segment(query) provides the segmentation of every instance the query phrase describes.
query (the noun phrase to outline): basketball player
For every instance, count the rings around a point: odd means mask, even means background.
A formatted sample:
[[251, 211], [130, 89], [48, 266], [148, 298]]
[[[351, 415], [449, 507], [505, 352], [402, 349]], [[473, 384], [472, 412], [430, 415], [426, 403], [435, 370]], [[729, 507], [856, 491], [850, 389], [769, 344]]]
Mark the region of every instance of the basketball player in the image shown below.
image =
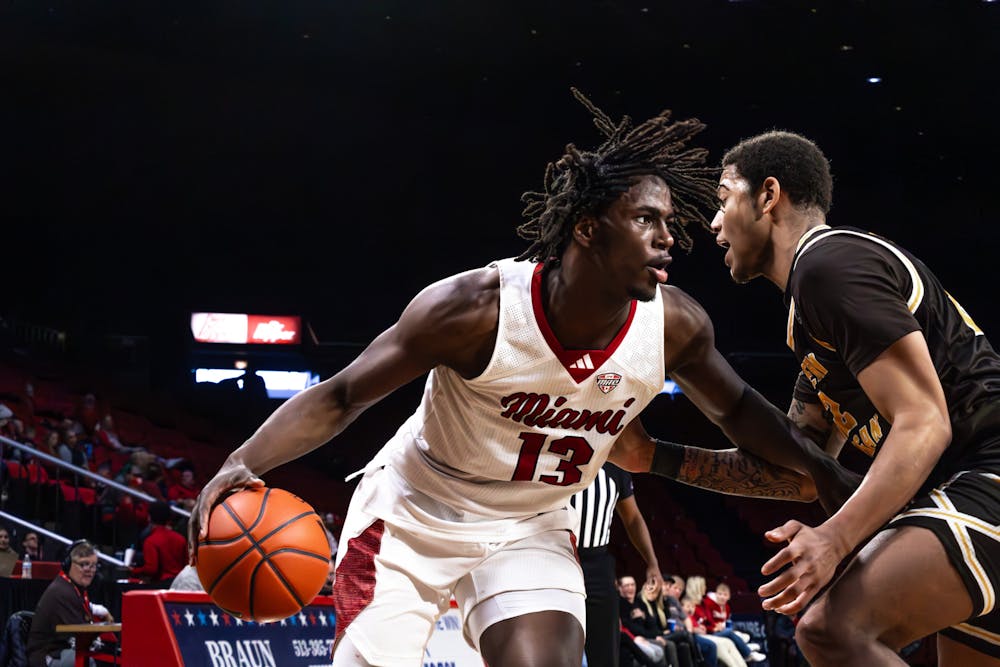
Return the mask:
[[[806, 438], [785, 428], [788, 419], [746, 386], [714, 348], [712, 324], [702, 309], [681, 291], [664, 286], [675, 236], [686, 246], [685, 222], [704, 220], [698, 208], [715, 202], [713, 172], [704, 166], [705, 151], [685, 145], [704, 126], [695, 119], [670, 123], [668, 111], [635, 127], [626, 119], [616, 124], [579, 94], [607, 139], [593, 152], [572, 147], [545, 172], [544, 191], [525, 195], [527, 221], [518, 231], [533, 243], [518, 259], [507, 259], [436, 282], [416, 296], [397, 321], [342, 372], [286, 402], [235, 452], [203, 490], [192, 516], [192, 538], [203, 537], [208, 512], [221, 493], [231, 488], [263, 484], [256, 476], [320, 446], [342, 431], [359, 413], [395, 389], [429, 371], [422, 404], [366, 468], [343, 525], [334, 594], [338, 623], [333, 665], [418, 665], [434, 624], [454, 596], [462, 612], [466, 637], [492, 667], [523, 665], [579, 666], [584, 644], [584, 585], [571, 537], [570, 495], [589, 486], [609, 454], [616, 438], [662, 388], [666, 372], [736, 441], [786, 467], [771, 466], [748, 454], [749, 476], [784, 496], [813, 500], [818, 489], [834, 500], [844, 493], [839, 466]], [[649, 471], [653, 445], [639, 454], [622, 458]]]
[[939, 665], [1000, 665], [1000, 620], [996, 606], [1000, 543], [1000, 360], [981, 330], [922, 262], [887, 240], [847, 227], [829, 227], [824, 223], [831, 203], [832, 180], [827, 160], [815, 144], [791, 132], [771, 132], [744, 141], [725, 154], [718, 191], [721, 209], [712, 223], [734, 281], [743, 283], [764, 275], [782, 290], [789, 310], [787, 337], [801, 365], [789, 416], [836, 456], [847, 442], [873, 458], [858, 491], [829, 520], [814, 529], [792, 520], [767, 534], [773, 542], [791, 542], [762, 567], [765, 575], [787, 568], [759, 589], [766, 609], [796, 614], [830, 581], [840, 561], [875, 534], [832, 587], [807, 610], [797, 629], [797, 641], [812, 665], [904, 665], [895, 652], [914, 640], [938, 631]]

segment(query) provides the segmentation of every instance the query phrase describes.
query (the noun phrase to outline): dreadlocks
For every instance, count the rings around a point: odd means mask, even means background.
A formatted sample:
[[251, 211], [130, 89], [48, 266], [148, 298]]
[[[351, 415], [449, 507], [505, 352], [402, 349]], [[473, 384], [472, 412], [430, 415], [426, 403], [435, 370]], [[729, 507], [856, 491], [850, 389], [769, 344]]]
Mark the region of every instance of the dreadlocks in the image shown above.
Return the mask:
[[714, 208], [716, 204], [716, 169], [704, 166], [708, 151], [700, 148], [686, 148], [687, 141], [706, 127], [697, 118], [670, 123], [671, 111], [667, 110], [633, 128], [631, 118], [625, 115], [617, 125], [577, 89], [571, 88], [574, 97], [592, 113], [594, 124], [606, 139], [595, 151], [581, 151], [572, 144], [567, 145], [565, 154], [557, 161], [546, 166], [543, 191], [528, 191], [521, 196], [526, 205], [522, 215], [528, 220], [517, 228], [518, 235], [533, 242], [517, 259], [546, 262], [558, 261], [571, 233], [572, 225], [584, 214], [597, 215], [631, 187], [639, 177], [649, 175], [661, 176], [669, 188], [676, 216], [671, 231], [681, 249], [689, 250], [693, 242], [684, 226], [695, 220], [707, 228], [710, 223], [701, 211], [702, 207]]

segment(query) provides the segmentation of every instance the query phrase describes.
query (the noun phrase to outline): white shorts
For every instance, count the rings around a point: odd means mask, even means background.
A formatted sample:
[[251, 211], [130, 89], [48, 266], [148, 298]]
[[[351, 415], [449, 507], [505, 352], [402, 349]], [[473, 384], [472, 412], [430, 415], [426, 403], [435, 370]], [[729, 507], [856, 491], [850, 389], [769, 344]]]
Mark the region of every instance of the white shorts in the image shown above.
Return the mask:
[[453, 595], [463, 616], [465, 640], [478, 650], [480, 635], [494, 623], [525, 614], [555, 609], [573, 614], [585, 629], [585, 589], [571, 531], [553, 530], [506, 542], [474, 542], [450, 540], [409, 527], [402, 529], [371, 515], [352, 501], [341, 536], [334, 593], [338, 637], [345, 632], [361, 655], [372, 665], [413, 667], [421, 663], [425, 646], [439, 617], [448, 610]]

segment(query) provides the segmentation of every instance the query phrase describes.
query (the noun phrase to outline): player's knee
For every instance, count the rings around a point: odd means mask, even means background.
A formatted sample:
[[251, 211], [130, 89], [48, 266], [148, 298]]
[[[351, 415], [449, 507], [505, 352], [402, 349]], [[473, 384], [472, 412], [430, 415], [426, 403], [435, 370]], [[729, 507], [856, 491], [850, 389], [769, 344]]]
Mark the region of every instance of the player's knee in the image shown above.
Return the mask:
[[845, 631], [843, 620], [830, 613], [828, 606], [821, 601], [809, 608], [800, 620], [796, 628], [796, 641], [799, 646], [807, 655], [819, 653], [825, 655], [830, 655], [841, 649], [844, 645], [844, 638], [848, 635]]

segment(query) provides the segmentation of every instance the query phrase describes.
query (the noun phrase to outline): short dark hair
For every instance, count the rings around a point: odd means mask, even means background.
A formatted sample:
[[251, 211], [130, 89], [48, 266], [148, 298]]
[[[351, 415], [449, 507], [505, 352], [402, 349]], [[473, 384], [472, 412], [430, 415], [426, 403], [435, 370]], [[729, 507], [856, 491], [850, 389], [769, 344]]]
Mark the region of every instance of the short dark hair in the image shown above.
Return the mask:
[[722, 162], [723, 168], [733, 164], [739, 174], [748, 181], [751, 193], [757, 193], [766, 178], [773, 177], [779, 181], [782, 191], [787, 192], [792, 203], [797, 206], [818, 207], [825, 215], [831, 209], [833, 181], [828, 160], [816, 144], [805, 137], [790, 131], [774, 130], [744, 140], [726, 152]]
[[572, 94], [592, 113], [594, 124], [606, 139], [596, 150], [582, 151], [572, 144], [567, 145], [563, 157], [547, 166], [542, 190], [523, 193], [525, 222], [517, 228], [517, 234], [533, 243], [517, 259], [557, 263], [571, 238], [571, 227], [584, 215], [600, 215], [643, 176], [660, 176], [669, 188], [676, 221], [670, 229], [680, 248], [689, 249], [693, 241], [683, 227], [693, 220], [708, 228], [709, 223], [703, 211], [716, 207], [716, 169], [704, 166], [707, 155], [706, 149], [687, 147], [687, 142], [706, 127], [698, 119], [670, 122], [671, 111], [666, 110], [634, 127], [628, 115], [616, 123], [574, 87]]
[[154, 524], [163, 525], [167, 523], [170, 519], [171, 511], [169, 506], [167, 503], [158, 501], [149, 505], [149, 515], [151, 520]]

